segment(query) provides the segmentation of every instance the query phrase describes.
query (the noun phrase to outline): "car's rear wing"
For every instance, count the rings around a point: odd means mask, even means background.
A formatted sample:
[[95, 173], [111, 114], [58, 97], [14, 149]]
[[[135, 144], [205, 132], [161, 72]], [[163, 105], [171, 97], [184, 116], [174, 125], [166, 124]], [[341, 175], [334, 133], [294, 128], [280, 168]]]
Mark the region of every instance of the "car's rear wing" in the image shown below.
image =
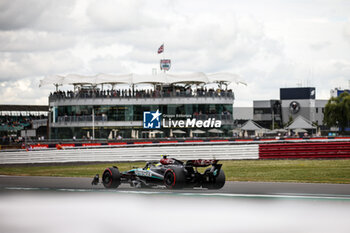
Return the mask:
[[183, 162], [179, 160], [172, 158], [163, 157], [160, 161], [160, 163], [164, 165], [177, 164], [183, 165]]
[[[202, 159], [199, 159], [195, 160], [189, 160], [186, 162], [186, 166], [201, 167], [206, 167], [212, 165], [217, 165], [218, 160]], [[164, 165], [168, 165], [177, 163], [179, 164], [183, 164], [183, 162], [172, 158], [163, 157], [160, 161], [160, 163]]]
[[214, 160], [202, 159], [198, 159], [196, 160], [188, 160], [186, 164], [187, 165], [189, 165], [195, 167], [206, 167], [212, 165], [216, 165], [218, 161], [219, 160]]

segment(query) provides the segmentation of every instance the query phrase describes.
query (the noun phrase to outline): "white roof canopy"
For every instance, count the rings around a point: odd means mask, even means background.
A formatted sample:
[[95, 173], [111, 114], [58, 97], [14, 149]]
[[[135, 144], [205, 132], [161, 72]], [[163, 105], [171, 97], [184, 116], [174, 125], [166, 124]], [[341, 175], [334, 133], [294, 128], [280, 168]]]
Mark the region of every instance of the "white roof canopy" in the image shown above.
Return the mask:
[[104, 74], [100, 74], [96, 76], [94, 77], [96, 77], [94, 81], [95, 81], [96, 84], [100, 84], [104, 83], [109, 84], [130, 84], [130, 82], [132, 79], [132, 74], [118, 75]]
[[131, 84], [140, 84], [144, 83], [153, 84], [157, 84], [166, 83], [166, 77], [164, 73], [156, 75], [144, 75], [132, 74], [131, 79]]
[[232, 82], [234, 82], [237, 84], [242, 83], [240, 84], [248, 85], [242, 80], [241, 80], [240, 76], [236, 74], [226, 73], [216, 73], [212, 74], [209, 74], [207, 75], [210, 82], [222, 83], [226, 83], [228, 84]]
[[241, 128], [241, 130], [245, 130], [252, 131], [264, 129], [262, 127], [252, 120], [248, 120]]
[[199, 83], [197, 84], [204, 83], [209, 83], [209, 79], [208, 78], [204, 73], [198, 72], [197, 73], [185, 74], [166, 74], [166, 79], [167, 83]]
[[184, 74], [175, 74], [161, 73], [153, 75], [125, 74], [120, 74], [116, 75], [112, 74], [100, 74], [92, 76], [81, 75], [75, 74], [69, 74], [64, 76], [58, 75], [48, 76], [41, 80], [40, 81], [40, 86], [49, 85], [76, 85], [89, 84], [93, 85], [102, 84], [147, 84], [174, 84], [178, 83], [195, 84], [218, 83], [224, 83], [228, 84], [232, 82], [246, 84], [241, 80], [239, 75], [229, 73], [225, 73], [205, 74], [201, 72], [196, 73]]
[[316, 127], [312, 125], [312, 122], [306, 119], [300, 115], [286, 128], [289, 129], [293, 129], [291, 130], [300, 129], [316, 129]]

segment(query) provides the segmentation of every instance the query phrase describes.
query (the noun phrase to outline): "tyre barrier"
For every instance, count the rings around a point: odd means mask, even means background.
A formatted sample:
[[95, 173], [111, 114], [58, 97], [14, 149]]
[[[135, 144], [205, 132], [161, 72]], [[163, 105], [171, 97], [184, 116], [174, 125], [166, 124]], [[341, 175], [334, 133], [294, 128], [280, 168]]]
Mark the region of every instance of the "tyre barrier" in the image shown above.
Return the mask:
[[350, 142], [325, 142], [321, 143], [284, 143], [262, 144], [259, 145], [259, 159], [295, 159], [299, 158], [308, 159], [333, 158], [350, 158]]

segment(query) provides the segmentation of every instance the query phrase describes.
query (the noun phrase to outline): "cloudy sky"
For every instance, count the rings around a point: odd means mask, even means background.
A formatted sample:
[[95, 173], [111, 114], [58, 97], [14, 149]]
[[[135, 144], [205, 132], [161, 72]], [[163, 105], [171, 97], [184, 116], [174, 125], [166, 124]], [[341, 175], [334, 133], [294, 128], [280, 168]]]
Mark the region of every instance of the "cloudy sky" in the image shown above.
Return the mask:
[[71, 73], [93, 75], [100, 73], [123, 74], [129, 73], [152, 74], [152, 68], [158, 68], [160, 56], [156, 53], [159, 46], [165, 42], [165, 57], [172, 59], [171, 73], [203, 72], [207, 73], [230, 72], [239, 74], [249, 86], [235, 85], [236, 106], [252, 106], [252, 100], [279, 98], [279, 87], [312, 86], [316, 87], [316, 97], [323, 99], [329, 98], [330, 89], [337, 87], [349, 88], [350, 78], [350, 0], [247, 0], [243, 1], [233, 0], [127, 0], [0, 0], [0, 104], [47, 104], [48, 94], [55, 89], [51, 86], [39, 88], [39, 80], [49, 75], [63, 75]]

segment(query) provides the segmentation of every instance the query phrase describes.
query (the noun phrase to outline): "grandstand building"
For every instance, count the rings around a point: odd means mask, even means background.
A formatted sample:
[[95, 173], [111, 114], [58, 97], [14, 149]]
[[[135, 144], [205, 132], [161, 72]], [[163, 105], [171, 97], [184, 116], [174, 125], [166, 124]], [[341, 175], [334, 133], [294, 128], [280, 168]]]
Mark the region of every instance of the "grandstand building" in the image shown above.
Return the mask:
[[[343, 89], [339, 88], [335, 88], [331, 90], [331, 97], [337, 97], [341, 94], [345, 92], [350, 93], [350, 89]], [[350, 85], [350, 80], [349, 82], [349, 87]]]
[[253, 102], [254, 110], [254, 114], [253, 119], [261, 125], [266, 128], [281, 128], [300, 116], [315, 124], [319, 126], [323, 126], [324, 109], [326, 104], [328, 100], [316, 99], [316, 89], [313, 87], [294, 87], [290, 88], [280, 88], [280, 100], [256, 100]]
[[42, 137], [46, 138], [47, 134], [47, 128], [48, 106], [44, 105], [0, 105], [0, 135], [2, 138], [2, 144], [10, 143], [11, 140], [21, 136], [21, 131], [30, 129], [35, 130], [35, 138]]
[[[231, 82], [239, 82], [235, 75], [224, 73], [208, 75], [201, 73], [182, 75], [173, 75], [163, 73], [152, 75], [105, 75], [89, 76], [73, 75], [48, 77], [41, 81], [41, 85], [50, 84], [56, 85], [56, 91], [49, 96], [49, 132], [51, 139], [68, 139], [107, 138], [111, 139], [120, 138], [178, 137], [222, 136], [227, 135], [232, 135], [233, 121], [232, 115], [233, 111], [234, 93], [228, 86]], [[145, 128], [144, 121], [144, 112], [160, 112], [163, 126], [158, 128]], [[198, 125], [191, 124], [183, 128], [172, 121], [185, 121], [190, 118], [191, 122], [200, 121], [220, 121], [220, 127], [208, 123], [208, 127], [198, 129]], [[58, 85], [73, 85], [72, 91], [58, 91]]]

